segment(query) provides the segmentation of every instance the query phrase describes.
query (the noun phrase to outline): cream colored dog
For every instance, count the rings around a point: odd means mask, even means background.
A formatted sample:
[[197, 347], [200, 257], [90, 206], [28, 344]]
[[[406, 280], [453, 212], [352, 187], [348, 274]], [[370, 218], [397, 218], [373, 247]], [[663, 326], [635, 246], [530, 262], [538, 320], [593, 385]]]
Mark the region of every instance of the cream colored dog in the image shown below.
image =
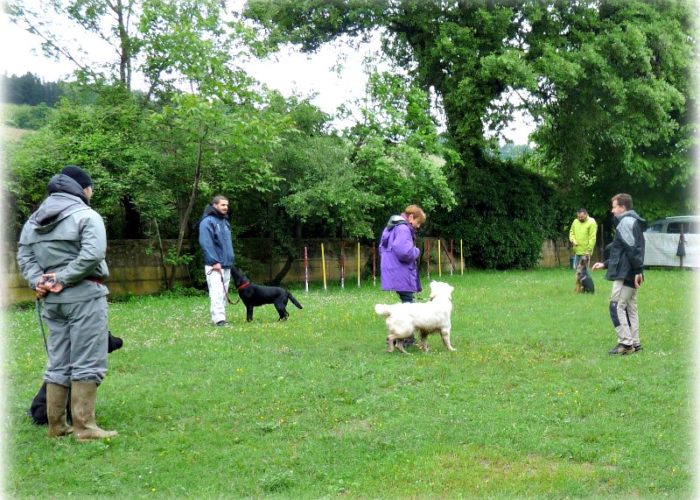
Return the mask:
[[395, 340], [397, 349], [408, 355], [403, 346], [403, 340], [409, 337], [416, 332], [420, 332], [421, 339], [419, 346], [424, 352], [428, 352], [427, 339], [428, 334], [439, 332], [446, 348], [451, 351], [455, 351], [450, 342], [452, 301], [451, 296], [454, 288], [448, 284], [443, 282], [431, 281], [430, 286], [430, 298], [428, 302], [418, 303], [376, 304], [375, 311], [378, 315], [385, 316], [388, 333], [387, 338], [388, 352], [393, 352]]

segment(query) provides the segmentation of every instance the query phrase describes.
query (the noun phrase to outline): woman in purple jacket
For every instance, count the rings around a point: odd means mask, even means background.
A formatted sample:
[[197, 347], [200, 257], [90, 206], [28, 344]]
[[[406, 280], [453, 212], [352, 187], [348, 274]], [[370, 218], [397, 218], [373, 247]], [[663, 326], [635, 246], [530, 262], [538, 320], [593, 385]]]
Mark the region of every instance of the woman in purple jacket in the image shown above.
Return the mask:
[[392, 215], [382, 233], [379, 248], [381, 280], [382, 290], [397, 292], [401, 302], [414, 302], [414, 293], [422, 290], [419, 277], [418, 259], [421, 251], [415, 246], [415, 232], [425, 220], [426, 216], [422, 209], [416, 205], [409, 205], [401, 215]]

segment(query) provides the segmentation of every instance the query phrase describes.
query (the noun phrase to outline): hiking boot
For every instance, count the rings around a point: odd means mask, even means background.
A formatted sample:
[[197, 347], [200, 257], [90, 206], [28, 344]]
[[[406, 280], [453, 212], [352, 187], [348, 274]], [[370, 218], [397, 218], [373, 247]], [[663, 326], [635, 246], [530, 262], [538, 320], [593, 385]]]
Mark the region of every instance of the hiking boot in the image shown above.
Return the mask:
[[216, 322], [215, 326], [222, 327], [227, 325], [227, 322], [223, 320]]
[[633, 346], [634, 352], [638, 352], [642, 350], [644, 348], [640, 345], [642, 344], [638, 344]]
[[619, 355], [624, 355], [635, 352], [635, 351], [634, 347], [630, 345], [626, 345], [619, 343], [614, 347], [614, 348], [609, 351], [609, 354], [614, 355], [621, 354]]

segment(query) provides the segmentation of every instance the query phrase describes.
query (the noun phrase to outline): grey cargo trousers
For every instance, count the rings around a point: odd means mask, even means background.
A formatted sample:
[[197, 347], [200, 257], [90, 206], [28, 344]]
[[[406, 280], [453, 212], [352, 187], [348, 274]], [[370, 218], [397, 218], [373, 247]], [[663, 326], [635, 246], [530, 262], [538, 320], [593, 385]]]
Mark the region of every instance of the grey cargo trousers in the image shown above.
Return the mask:
[[108, 337], [107, 306], [107, 298], [105, 296], [83, 302], [69, 303], [45, 303], [43, 317], [49, 329], [48, 342], [48, 360], [44, 378], [46, 382], [67, 386], [71, 386], [71, 380], [80, 381], [94, 381], [100, 384], [107, 372]]

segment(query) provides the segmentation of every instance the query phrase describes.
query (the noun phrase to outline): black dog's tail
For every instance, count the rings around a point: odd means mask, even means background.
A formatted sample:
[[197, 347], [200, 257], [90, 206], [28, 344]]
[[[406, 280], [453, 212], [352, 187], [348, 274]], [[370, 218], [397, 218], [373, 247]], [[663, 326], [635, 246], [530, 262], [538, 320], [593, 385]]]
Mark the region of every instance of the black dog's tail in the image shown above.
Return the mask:
[[292, 292], [288, 292], [288, 296], [290, 300], [297, 308], [302, 309], [303, 309], [302, 305], [299, 303], [291, 293]]

